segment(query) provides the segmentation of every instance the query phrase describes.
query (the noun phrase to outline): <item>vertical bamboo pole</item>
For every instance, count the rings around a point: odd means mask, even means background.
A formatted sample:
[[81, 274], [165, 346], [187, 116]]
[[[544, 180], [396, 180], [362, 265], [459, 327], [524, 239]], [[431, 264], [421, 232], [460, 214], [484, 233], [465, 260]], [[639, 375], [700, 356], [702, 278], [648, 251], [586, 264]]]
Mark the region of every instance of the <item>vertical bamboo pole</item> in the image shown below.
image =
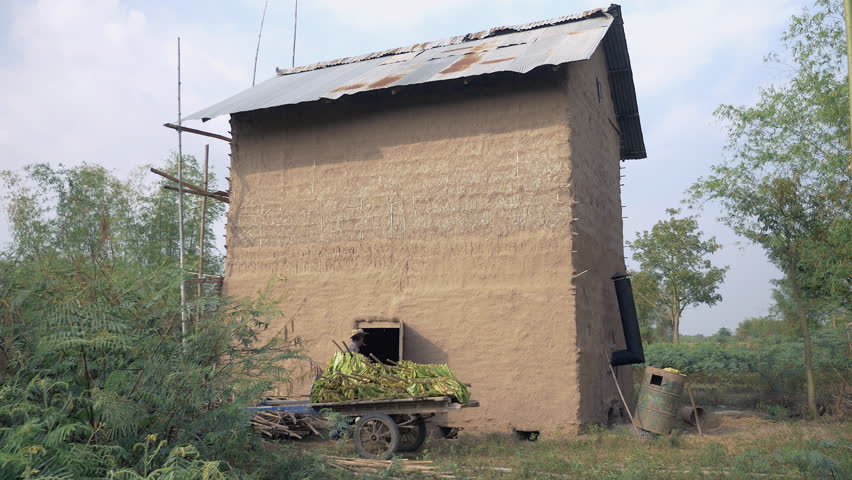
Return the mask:
[[[852, 0], [843, 0], [847, 43], [847, 78], [849, 90], [849, 110], [850, 130], [849, 134], [850, 138], [850, 148], [852, 148]], [[852, 154], [848, 161], [847, 169], [852, 172]]]
[[178, 58], [177, 65], [178, 76], [177, 89], [178, 113], [178, 127], [177, 131], [178, 135], [178, 218], [179, 248], [179, 261], [181, 282], [180, 287], [181, 315], [181, 342], [185, 347], [187, 330], [186, 305], [186, 285], [183, 277], [184, 273], [184, 236], [183, 187], [183, 162], [182, 153], [181, 86], [181, 74], [180, 67], [181, 63], [180, 52], [180, 36], [177, 39], [177, 54]]
[[[206, 211], [206, 197], [201, 195], [200, 229], [199, 227], [199, 250], [198, 273], [198, 280], [203, 279], [204, 243]], [[204, 152], [203, 171], [203, 187], [206, 192], [208, 189], [208, 175], [209, 153], [209, 144], [205, 144]], [[201, 319], [202, 307], [201, 302], [199, 302], [197, 310], [197, 321]], [[197, 297], [201, 299], [203, 285], [199, 282], [197, 289]]]

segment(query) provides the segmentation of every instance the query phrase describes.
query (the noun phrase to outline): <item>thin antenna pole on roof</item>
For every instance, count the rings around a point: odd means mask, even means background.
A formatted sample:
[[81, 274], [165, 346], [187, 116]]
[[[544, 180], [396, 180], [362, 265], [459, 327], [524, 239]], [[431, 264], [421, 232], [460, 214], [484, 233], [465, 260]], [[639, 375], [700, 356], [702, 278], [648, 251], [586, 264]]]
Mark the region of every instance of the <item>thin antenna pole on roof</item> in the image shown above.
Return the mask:
[[178, 221], [179, 247], [179, 261], [181, 281], [180, 288], [181, 316], [181, 341], [185, 349], [187, 329], [186, 307], [186, 291], [184, 278], [184, 237], [183, 184], [182, 130], [181, 95], [181, 77], [180, 36], [177, 39], [177, 70], [178, 74], [177, 91], [178, 117], [178, 127], [177, 131], [178, 137]]
[[294, 18], [293, 37], [293, 44], [291, 64], [291, 68], [295, 68], [295, 60], [297, 31], [298, 13], [298, 0], [295, 0]]
[[259, 30], [256, 51], [254, 61], [252, 84], [253, 87], [255, 85], [257, 64], [261, 39], [262, 31], [269, 0], [266, 0], [263, 11]]

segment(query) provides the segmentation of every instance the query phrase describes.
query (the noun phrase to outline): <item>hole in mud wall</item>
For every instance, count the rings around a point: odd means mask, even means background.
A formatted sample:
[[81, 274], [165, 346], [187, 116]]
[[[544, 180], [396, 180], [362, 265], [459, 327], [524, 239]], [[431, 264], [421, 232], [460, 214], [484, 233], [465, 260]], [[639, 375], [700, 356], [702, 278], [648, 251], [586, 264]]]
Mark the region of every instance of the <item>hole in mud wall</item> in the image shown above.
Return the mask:
[[540, 431], [534, 431], [514, 430], [514, 434], [517, 439], [527, 441], [537, 441], [540, 436]]
[[366, 334], [365, 345], [361, 348], [360, 353], [367, 356], [373, 355], [384, 363], [397, 362], [401, 360], [399, 351], [400, 341], [400, 328], [363, 328]]
[[610, 426], [614, 425], [620, 421], [620, 413], [616, 406], [609, 406], [607, 413], [607, 425]]
[[662, 385], [662, 376], [656, 375], [652, 375], [651, 378], [650, 384], [655, 385]]

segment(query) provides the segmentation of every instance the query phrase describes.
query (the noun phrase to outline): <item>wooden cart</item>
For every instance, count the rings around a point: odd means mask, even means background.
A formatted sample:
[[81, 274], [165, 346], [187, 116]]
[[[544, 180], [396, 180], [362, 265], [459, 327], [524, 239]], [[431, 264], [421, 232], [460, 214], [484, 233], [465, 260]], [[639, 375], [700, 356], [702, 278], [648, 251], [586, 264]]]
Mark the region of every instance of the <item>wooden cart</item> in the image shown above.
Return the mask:
[[276, 401], [274, 405], [262, 405], [251, 409], [255, 411], [280, 411], [310, 415], [320, 415], [322, 410], [329, 410], [356, 419], [353, 431], [353, 441], [360, 455], [365, 458], [385, 459], [398, 452], [414, 452], [421, 448], [426, 436], [425, 415], [450, 412], [480, 406], [476, 400], [464, 405], [456, 402], [449, 396], [441, 397], [420, 397], [400, 399], [377, 399], [322, 403], [294, 400]]

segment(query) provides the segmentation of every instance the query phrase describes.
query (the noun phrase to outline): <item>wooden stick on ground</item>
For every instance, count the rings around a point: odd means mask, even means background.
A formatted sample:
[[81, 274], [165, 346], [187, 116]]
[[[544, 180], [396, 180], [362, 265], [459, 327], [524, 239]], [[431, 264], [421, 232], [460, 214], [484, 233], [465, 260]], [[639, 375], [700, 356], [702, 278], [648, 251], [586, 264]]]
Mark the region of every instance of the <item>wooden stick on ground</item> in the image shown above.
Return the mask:
[[687, 390], [690, 400], [692, 408], [692, 413], [695, 418], [696, 424], [699, 434], [699, 436], [703, 437], [703, 433], [700, 424], [699, 416], [693, 396], [689, 385], [687, 382], [686, 386]]
[[633, 416], [620, 388], [617, 377], [611, 363], [604, 353], [604, 360], [608, 366], [610, 371], [620, 398], [626, 410], [631, 422], [632, 426], [639, 428], [635, 421]]

